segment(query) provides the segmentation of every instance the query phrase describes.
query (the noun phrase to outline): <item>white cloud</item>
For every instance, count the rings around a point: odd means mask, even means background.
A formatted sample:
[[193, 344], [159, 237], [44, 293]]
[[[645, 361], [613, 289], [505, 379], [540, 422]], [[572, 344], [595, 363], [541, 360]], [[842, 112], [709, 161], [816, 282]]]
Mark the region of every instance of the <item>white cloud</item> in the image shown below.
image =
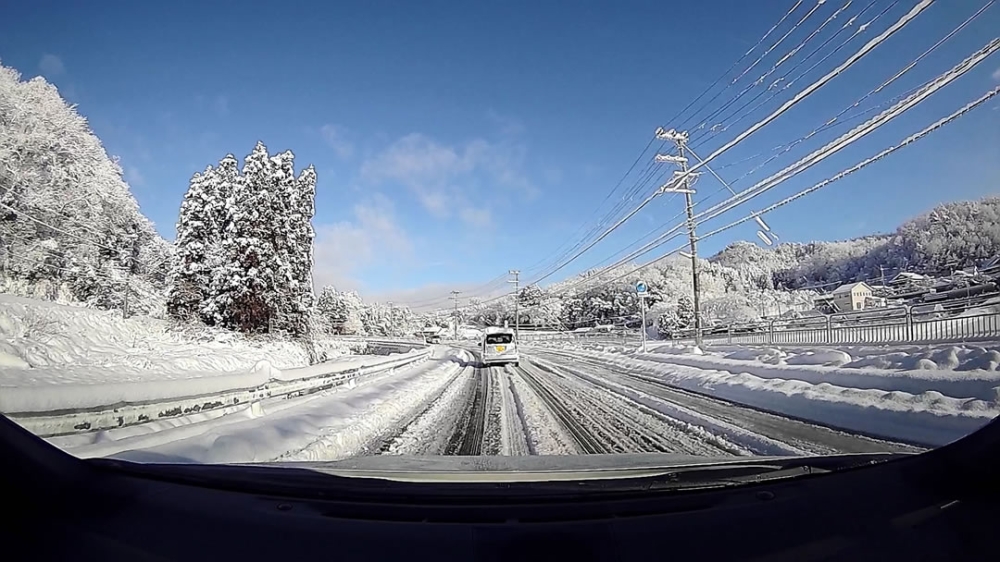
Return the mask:
[[1000, 68], [998, 68], [992, 73], [992, 78], [997, 81], [1000, 82]]
[[492, 219], [491, 212], [487, 209], [478, 209], [470, 207], [460, 210], [460, 218], [466, 223], [472, 226], [483, 227], [490, 226], [492, 223]]
[[[377, 185], [389, 183], [402, 186], [410, 190], [425, 209], [435, 217], [446, 218], [455, 215], [467, 222], [487, 219], [490, 211], [485, 206], [487, 201], [510, 200], [510, 190], [520, 192], [514, 196], [534, 197], [538, 191], [521, 170], [526, 150], [523, 146], [509, 142], [494, 143], [483, 139], [475, 139], [461, 145], [446, 145], [420, 133], [412, 133], [393, 142], [382, 152], [364, 162], [361, 167], [361, 180]], [[507, 192], [503, 197], [496, 197], [498, 192]]]
[[380, 194], [375, 194], [370, 200], [355, 206], [353, 210], [353, 220], [326, 225], [319, 225], [316, 229], [314, 280], [317, 290], [326, 285], [333, 285], [340, 289], [359, 289], [362, 283], [356, 276], [368, 267], [382, 263], [395, 263], [412, 255], [414, 245], [410, 238], [395, 221], [395, 212], [391, 201]]
[[510, 116], [502, 115], [491, 108], [487, 113], [487, 118], [497, 129], [501, 134], [508, 135], [519, 135], [525, 131], [525, 127], [521, 121]]
[[125, 178], [129, 185], [135, 187], [143, 186], [145, 183], [145, 179], [138, 168], [131, 166], [125, 167]]
[[332, 124], [326, 124], [321, 127], [320, 131], [325, 141], [334, 151], [337, 156], [342, 160], [346, 160], [352, 157], [354, 153], [354, 147], [352, 143], [345, 138], [347, 131], [344, 127]]
[[42, 74], [48, 77], [54, 77], [64, 74], [66, 70], [63, 62], [60, 57], [50, 54], [46, 54], [41, 57], [38, 65]]
[[544, 179], [551, 184], [557, 184], [561, 183], [563, 178], [563, 174], [561, 170], [557, 168], [546, 168], [543, 172]]

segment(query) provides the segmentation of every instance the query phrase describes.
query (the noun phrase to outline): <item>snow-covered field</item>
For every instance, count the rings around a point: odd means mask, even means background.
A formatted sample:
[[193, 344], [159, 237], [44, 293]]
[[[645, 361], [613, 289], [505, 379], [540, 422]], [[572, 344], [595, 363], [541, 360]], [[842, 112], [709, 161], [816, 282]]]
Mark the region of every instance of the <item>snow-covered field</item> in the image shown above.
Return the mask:
[[86, 428], [71, 434], [47, 433], [49, 442], [82, 457], [109, 456], [134, 460], [188, 462], [243, 462], [337, 460], [359, 455], [548, 455], [662, 452], [717, 456], [811, 454], [911, 450], [944, 444], [976, 430], [1000, 412], [997, 402], [1000, 358], [997, 345], [915, 346], [851, 346], [839, 348], [710, 346], [704, 350], [677, 344], [651, 344], [647, 354], [619, 344], [550, 342], [524, 346], [520, 366], [479, 367], [473, 351], [441, 345], [419, 352], [388, 357], [349, 355], [351, 342], [328, 343], [333, 360], [310, 366], [307, 352], [297, 343], [229, 337], [207, 330], [185, 333], [165, 323], [142, 318], [124, 320], [109, 313], [4, 296], [0, 298], [0, 410], [60, 416], [83, 409], [150, 402], [158, 408], [179, 397], [258, 385], [299, 385], [342, 373], [351, 374], [302, 392], [264, 393], [246, 401], [224, 401], [206, 410], [181, 408], [168, 416]]
[[[69, 306], [0, 294], [0, 412], [32, 412], [58, 410], [74, 410], [123, 402], [133, 403], [257, 386], [271, 380], [289, 380], [316, 375], [316, 366], [310, 367], [308, 350], [300, 343], [270, 339], [250, 339], [219, 330], [182, 330], [164, 321], [141, 317], [123, 320], [119, 313]], [[376, 360], [373, 356], [347, 356], [360, 345], [356, 342], [319, 341], [318, 352], [347, 368]]]
[[593, 344], [571, 346], [554, 344], [537, 346], [546, 353], [569, 360], [586, 360], [665, 382], [676, 387], [770, 411], [870, 435], [938, 446], [971, 433], [1000, 413], [997, 400], [1000, 383], [1000, 345], [878, 346], [848, 346], [839, 348], [710, 346], [705, 349], [670, 343], [649, 346], [649, 353], [641, 354], [633, 347]]

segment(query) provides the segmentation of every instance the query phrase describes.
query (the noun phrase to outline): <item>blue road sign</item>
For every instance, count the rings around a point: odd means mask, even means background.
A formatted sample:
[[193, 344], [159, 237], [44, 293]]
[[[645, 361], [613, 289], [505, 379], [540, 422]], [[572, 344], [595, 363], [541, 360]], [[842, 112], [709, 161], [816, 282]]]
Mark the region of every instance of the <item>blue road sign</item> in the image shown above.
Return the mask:
[[636, 291], [641, 294], [647, 292], [647, 287], [645, 283], [640, 281], [641, 282], [637, 282], [636, 286]]

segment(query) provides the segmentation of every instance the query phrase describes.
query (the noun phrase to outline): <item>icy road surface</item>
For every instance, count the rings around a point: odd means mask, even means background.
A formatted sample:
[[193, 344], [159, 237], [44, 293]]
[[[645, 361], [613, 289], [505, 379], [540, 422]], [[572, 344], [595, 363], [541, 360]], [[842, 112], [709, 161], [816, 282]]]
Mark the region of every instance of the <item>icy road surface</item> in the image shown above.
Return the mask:
[[231, 463], [277, 461], [336, 460], [362, 455], [547, 455], [660, 452], [718, 456], [853, 453], [880, 451], [918, 451], [916, 446], [851, 433], [684, 390], [642, 373], [629, 371], [595, 359], [539, 349], [521, 357], [520, 366], [480, 367], [472, 351], [439, 347], [429, 362], [360, 380], [356, 385], [294, 399], [265, 401], [259, 408], [242, 408], [96, 433], [49, 438], [52, 443], [82, 457], [101, 456], [155, 462]]

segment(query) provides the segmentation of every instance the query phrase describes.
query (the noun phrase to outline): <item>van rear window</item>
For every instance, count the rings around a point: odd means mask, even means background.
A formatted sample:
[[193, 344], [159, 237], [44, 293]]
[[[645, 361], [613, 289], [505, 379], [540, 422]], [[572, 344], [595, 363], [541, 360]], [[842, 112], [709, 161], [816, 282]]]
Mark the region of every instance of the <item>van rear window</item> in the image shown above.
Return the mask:
[[485, 343], [490, 345], [497, 344], [508, 344], [512, 342], [513, 336], [510, 334], [488, 334], [485, 339]]

